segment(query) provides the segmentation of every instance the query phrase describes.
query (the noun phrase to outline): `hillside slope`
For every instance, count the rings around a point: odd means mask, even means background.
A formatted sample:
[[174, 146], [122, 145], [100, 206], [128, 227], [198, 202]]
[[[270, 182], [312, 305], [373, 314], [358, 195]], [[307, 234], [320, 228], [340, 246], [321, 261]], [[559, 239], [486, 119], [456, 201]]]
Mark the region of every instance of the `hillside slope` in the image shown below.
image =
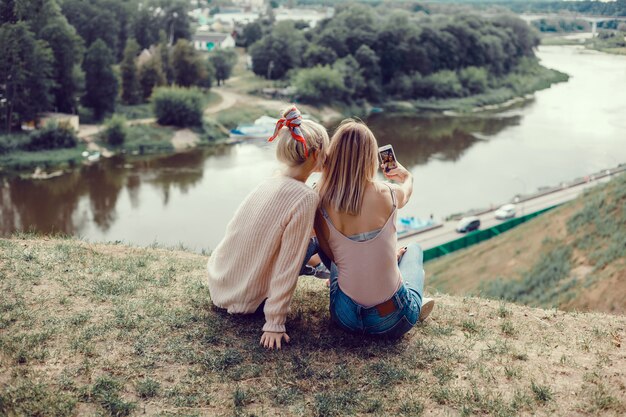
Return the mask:
[[595, 187], [574, 201], [537, 218], [509, 232], [483, 243], [426, 264], [427, 287], [451, 294], [472, 294], [507, 300], [542, 307], [556, 307], [567, 310], [592, 311], [625, 314], [626, 308], [626, 174], [622, 174], [608, 183]]
[[140, 249], [117, 245], [91, 244], [78, 241], [24, 236], [0, 241], [0, 415], [159, 415], [170, 416], [293, 415], [316, 416], [353, 415], [555, 415], [568, 416], [623, 415], [626, 411], [626, 316], [544, 310], [474, 298], [437, 296], [437, 305], [429, 320], [395, 343], [346, 334], [329, 324], [327, 289], [321, 280], [301, 278], [287, 324], [292, 343], [280, 352], [264, 351], [258, 344], [263, 319], [228, 316], [213, 310], [204, 281], [206, 256], [154, 248]]

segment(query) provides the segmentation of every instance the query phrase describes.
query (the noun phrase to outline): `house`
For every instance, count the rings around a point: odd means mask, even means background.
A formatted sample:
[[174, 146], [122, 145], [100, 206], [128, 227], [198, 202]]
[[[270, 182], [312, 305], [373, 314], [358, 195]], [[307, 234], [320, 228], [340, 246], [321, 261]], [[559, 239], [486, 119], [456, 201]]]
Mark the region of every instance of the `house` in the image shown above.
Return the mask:
[[196, 50], [203, 51], [211, 51], [215, 49], [226, 49], [235, 47], [235, 40], [232, 35], [228, 33], [210, 32], [198, 32], [192, 37], [192, 42]]

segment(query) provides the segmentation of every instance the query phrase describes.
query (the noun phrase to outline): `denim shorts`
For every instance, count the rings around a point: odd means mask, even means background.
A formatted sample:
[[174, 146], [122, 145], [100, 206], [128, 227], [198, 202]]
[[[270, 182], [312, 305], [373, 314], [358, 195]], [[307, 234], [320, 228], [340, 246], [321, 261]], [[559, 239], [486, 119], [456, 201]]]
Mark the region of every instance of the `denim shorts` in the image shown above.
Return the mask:
[[331, 281], [330, 302], [331, 317], [336, 324], [343, 329], [352, 332], [363, 334], [382, 336], [390, 338], [399, 338], [411, 329], [418, 321], [421, 303], [421, 296], [415, 291], [402, 284], [398, 291], [391, 298], [397, 310], [382, 317], [376, 307], [366, 308], [355, 302], [340, 289], [336, 279]]

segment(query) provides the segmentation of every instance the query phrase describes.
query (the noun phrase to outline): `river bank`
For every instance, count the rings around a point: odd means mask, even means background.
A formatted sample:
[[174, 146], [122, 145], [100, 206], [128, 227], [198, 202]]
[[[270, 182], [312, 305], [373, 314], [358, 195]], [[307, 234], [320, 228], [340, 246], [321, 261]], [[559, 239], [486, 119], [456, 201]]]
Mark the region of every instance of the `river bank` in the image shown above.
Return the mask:
[[[0, 173], [11, 174], [24, 174], [37, 168], [45, 170], [71, 169], [87, 160], [84, 155], [85, 150], [105, 157], [117, 154], [142, 155], [159, 155], [168, 154], [199, 146], [210, 146], [227, 143], [228, 131], [241, 123], [250, 123], [262, 115], [277, 117], [280, 111], [288, 105], [288, 101], [263, 97], [251, 93], [249, 86], [253, 85], [252, 93], [264, 82], [260, 79], [250, 82], [249, 75], [235, 79], [222, 89], [211, 92], [213, 97], [205, 111], [205, 122], [202, 129], [176, 129], [159, 125], [151, 118], [128, 121], [128, 137], [124, 144], [118, 147], [107, 146], [99, 138], [103, 125], [87, 125], [78, 134], [83, 143], [76, 148], [48, 151], [28, 152], [17, 149], [0, 154]], [[502, 86], [477, 95], [462, 98], [427, 100], [393, 101], [382, 104], [382, 110], [389, 113], [442, 112], [451, 115], [459, 115], [472, 112], [493, 111], [504, 109], [515, 103], [528, 99], [531, 94], [547, 88], [556, 83], [567, 81], [567, 74], [537, 65], [526, 73], [511, 74]], [[367, 103], [317, 107], [308, 105], [298, 105], [306, 112], [328, 126], [345, 117], [366, 117], [374, 108]], [[0, 136], [0, 141], [7, 140]]]

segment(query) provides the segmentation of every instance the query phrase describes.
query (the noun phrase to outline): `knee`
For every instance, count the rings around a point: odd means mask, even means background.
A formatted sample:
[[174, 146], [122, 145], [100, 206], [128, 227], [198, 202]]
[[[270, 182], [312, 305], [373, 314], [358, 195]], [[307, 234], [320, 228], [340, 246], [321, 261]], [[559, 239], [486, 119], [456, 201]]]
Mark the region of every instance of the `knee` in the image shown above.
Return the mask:
[[407, 250], [404, 256], [408, 256], [412, 259], [417, 259], [421, 264], [423, 261], [423, 252], [421, 246], [417, 243], [413, 243], [407, 246]]

